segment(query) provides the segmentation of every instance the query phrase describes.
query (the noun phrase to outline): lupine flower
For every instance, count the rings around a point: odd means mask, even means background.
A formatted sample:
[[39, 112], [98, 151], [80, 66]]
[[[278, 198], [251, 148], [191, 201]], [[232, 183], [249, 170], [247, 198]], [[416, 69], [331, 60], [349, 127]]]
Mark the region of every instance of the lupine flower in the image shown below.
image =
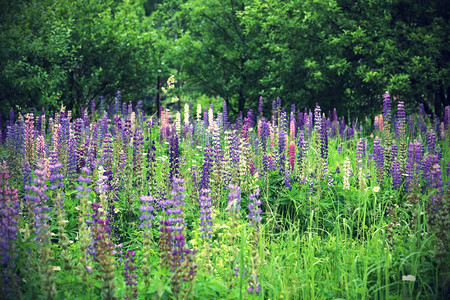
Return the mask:
[[285, 136], [284, 130], [281, 128], [279, 129], [278, 146], [279, 146], [278, 151], [278, 156], [277, 165], [280, 173], [284, 173], [285, 169], [285, 149], [286, 145]]
[[24, 187], [24, 189], [27, 193], [25, 196], [26, 204], [28, 209], [30, 222], [34, 220], [33, 227], [36, 234], [36, 239], [39, 241], [46, 239], [47, 231], [49, 230], [47, 222], [50, 217], [47, 213], [50, 209], [46, 204], [47, 200], [49, 199], [46, 193], [48, 189], [46, 182], [48, 178], [48, 170], [46, 164], [44, 160], [39, 160], [37, 165], [37, 169], [33, 172], [37, 177], [33, 180], [31, 184]]
[[86, 164], [86, 159], [84, 135], [83, 120], [79, 118], [75, 121], [74, 137], [76, 142], [76, 157], [77, 167], [76, 172], [79, 173], [82, 167], [83, 168]]
[[270, 135], [270, 125], [265, 118], [262, 118], [261, 121], [260, 137], [263, 151], [266, 151], [267, 149], [267, 142]]
[[356, 160], [358, 167], [362, 167], [363, 166], [364, 148], [364, 141], [360, 138], [357, 144], [356, 155]]
[[[390, 96], [387, 90], [383, 96], [383, 119], [384, 125], [390, 122], [391, 118], [391, 109]], [[385, 127], [387, 126], [383, 126]]]
[[400, 188], [401, 184], [400, 163], [395, 159], [392, 166], [392, 177], [393, 189], [397, 189]]
[[125, 256], [126, 259], [124, 271], [124, 275], [126, 287], [127, 292], [125, 296], [126, 299], [135, 298], [137, 297], [137, 284], [138, 284], [136, 280], [138, 277], [138, 275], [134, 273], [137, 267], [134, 265], [135, 259], [134, 261], [135, 253], [133, 250], [128, 250]]
[[383, 170], [384, 162], [383, 149], [381, 145], [380, 139], [377, 137], [374, 141], [373, 149], [375, 166], [377, 170], [377, 180], [379, 184], [381, 184], [383, 180]]
[[166, 216], [165, 220], [160, 221], [161, 226], [160, 231], [161, 235], [160, 240], [160, 246], [162, 259], [161, 263], [163, 267], [169, 267], [173, 275], [171, 279], [172, 290], [176, 296], [180, 292], [181, 286], [181, 280], [190, 281], [194, 279], [196, 266], [195, 265], [192, 257], [196, 252], [187, 249], [185, 240], [184, 229], [184, 216], [182, 207], [184, 206], [185, 189], [183, 186], [184, 180], [174, 177], [173, 180], [172, 199], [165, 202], [166, 209], [165, 210]]
[[172, 178], [178, 176], [179, 170], [179, 151], [178, 136], [175, 134], [170, 137], [169, 164], [169, 181], [172, 182]]
[[200, 183], [200, 189], [209, 189], [210, 187], [210, 178], [214, 160], [214, 149], [210, 148], [205, 148], [204, 153], [204, 160], [202, 172], [202, 177]]
[[199, 202], [200, 220], [200, 226], [201, 238], [207, 239], [211, 239], [212, 225], [213, 225], [212, 220], [211, 211], [212, 203], [212, 199], [210, 195], [210, 190], [206, 189], [202, 189], [200, 192]]
[[37, 160], [37, 168], [34, 172], [36, 177], [31, 184], [24, 187], [24, 189], [27, 193], [25, 196], [26, 204], [29, 214], [28, 216], [30, 224], [33, 220], [32, 227], [36, 235], [35, 238], [38, 249], [39, 262], [37, 267], [42, 280], [42, 286], [45, 298], [55, 298], [56, 292], [54, 281], [55, 280], [53, 270], [49, 267], [49, 263], [52, 258], [52, 250], [50, 246], [50, 226], [48, 223], [50, 216], [48, 213], [51, 209], [45, 204], [49, 198], [46, 192], [48, 190], [46, 182], [49, 176], [48, 167], [48, 163], [44, 160]]
[[2, 286], [4, 288], [2, 292], [5, 298], [15, 298], [14, 294], [16, 290], [16, 275], [14, 275], [15, 264], [15, 260], [17, 256], [17, 251], [14, 243], [17, 239], [18, 224], [20, 209], [20, 204], [18, 200], [18, 190], [10, 187], [8, 180], [10, 179], [8, 168], [4, 161], [0, 165], [0, 229], [0, 264], [2, 267], [3, 282]]
[[185, 103], [184, 108], [184, 124], [189, 124], [190, 122], [190, 108], [188, 103]]
[[396, 158], [397, 160], [398, 152], [398, 148], [397, 144], [393, 143], [391, 146], [391, 159], [393, 162]]
[[143, 149], [144, 143], [143, 139], [144, 139], [142, 130], [138, 129], [136, 129], [134, 134], [133, 141], [133, 169], [136, 180], [136, 187], [137, 185], [139, 191], [141, 190], [143, 181]]
[[69, 181], [69, 183], [73, 183], [72, 182], [75, 178], [76, 171], [77, 167], [77, 158], [78, 160], [77, 153], [77, 146], [76, 141], [74, 137], [70, 137], [69, 139], [68, 146], [68, 160], [67, 173]]
[[125, 123], [122, 130], [122, 136], [124, 151], [129, 152], [127, 151], [126, 151], [129, 144], [130, 144], [133, 133], [132, 128], [132, 124], [130, 119], [125, 119]]
[[141, 211], [140, 221], [142, 221], [139, 228], [143, 229], [143, 256], [142, 265], [143, 263], [142, 272], [142, 277], [146, 282], [147, 285], [149, 282], [150, 265], [151, 247], [152, 231], [151, 233], [152, 221], [155, 217], [155, 213], [154, 213], [156, 201], [152, 196], [148, 195], [149, 196], [141, 196], [140, 199], [142, 203], [139, 210]]
[[402, 136], [407, 132], [405, 132], [406, 116], [404, 107], [404, 103], [403, 101], [399, 101], [397, 111], [397, 124], [396, 128], [398, 129], [398, 133], [401, 137]]
[[291, 141], [289, 148], [289, 162], [291, 171], [293, 171], [295, 166], [295, 146], [294, 141]]
[[250, 213], [246, 216], [250, 221], [249, 226], [250, 226], [254, 227], [258, 232], [259, 230], [259, 223], [260, 223], [262, 219], [261, 215], [262, 211], [260, 207], [261, 206], [261, 202], [258, 198], [260, 195], [260, 191], [259, 187], [255, 189], [255, 193], [250, 194], [249, 198], [250, 202], [248, 206], [249, 212]]
[[241, 195], [241, 190], [239, 186], [234, 185], [230, 184], [228, 187], [230, 191], [228, 195], [228, 203], [226, 211], [232, 215], [236, 216], [236, 218], [238, 218], [240, 209]]
[[78, 242], [80, 250], [80, 262], [78, 266], [82, 278], [86, 278], [86, 268], [88, 264], [87, 250], [90, 243], [90, 228], [88, 227], [87, 216], [89, 209], [89, 193], [91, 192], [91, 188], [88, 186], [91, 182], [91, 179], [89, 177], [90, 173], [90, 169], [85, 167], [81, 170], [83, 174], [78, 177], [79, 186], [78, 184], [77, 189], [78, 192], [76, 196], [80, 201], [80, 213], [78, 219], [79, 232], [78, 235]]
[[34, 133], [34, 114], [28, 113], [30, 114], [26, 114], [25, 119], [26, 117], [25, 124], [25, 159], [31, 167], [32, 166], [34, 165], [35, 152]]
[[[319, 136], [322, 124], [321, 109], [317, 102], [314, 110], [314, 130], [316, 134], [316, 142], [320, 136]], [[319, 142], [316, 143], [319, 144]]]
[[429, 153], [434, 154], [436, 154], [436, 149], [435, 151], [436, 143], [436, 137], [435, 133], [433, 129], [430, 129], [427, 133], [426, 135], [427, 139], [427, 144]]
[[[148, 143], [146, 162], [147, 171], [146, 172], [146, 179], [149, 184], [150, 190], [151, 193], [156, 186], [155, 181], [155, 177], [154, 179], [156, 168], [156, 160], [155, 153], [156, 149], [154, 140], [152, 140], [151, 143]], [[148, 136], [147, 138], [147, 142], [149, 140]]]
[[92, 231], [93, 237], [93, 242], [95, 249], [95, 258], [98, 264], [99, 271], [102, 282], [102, 293], [105, 298], [109, 299], [113, 299], [115, 286], [114, 279], [114, 271], [113, 244], [111, 240], [109, 221], [103, 208], [102, 205], [96, 203], [92, 203], [92, 208], [94, 212], [92, 215], [93, 221]]
[[321, 151], [321, 158], [325, 160], [328, 158], [328, 137], [326, 121], [327, 120], [323, 119], [322, 122], [320, 129]]
[[345, 190], [349, 190], [350, 188], [349, 178], [353, 175], [353, 172], [351, 166], [350, 161], [348, 157], [346, 157], [344, 161], [343, 170], [343, 189]]

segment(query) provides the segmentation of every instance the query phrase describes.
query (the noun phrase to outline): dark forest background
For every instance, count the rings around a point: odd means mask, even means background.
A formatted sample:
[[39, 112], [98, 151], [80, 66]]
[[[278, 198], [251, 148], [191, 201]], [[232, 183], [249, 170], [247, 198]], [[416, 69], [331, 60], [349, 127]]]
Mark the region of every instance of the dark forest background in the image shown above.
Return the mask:
[[[195, 103], [198, 99], [220, 105], [226, 101], [232, 113], [257, 107], [258, 97], [263, 96], [267, 110], [275, 98], [280, 97], [285, 107], [295, 103], [298, 109], [311, 108], [317, 101], [325, 111], [336, 107], [341, 115], [368, 116], [380, 111], [382, 95], [387, 89], [396, 99], [405, 101], [407, 109], [416, 109], [419, 103], [424, 103], [428, 113], [441, 115], [444, 106], [449, 104], [450, 80], [449, 38], [450, 32], [450, 1], [422, 0], [286, 0], [168, 0], [164, 1], [138, 0], [38, 0], [16, 1], [0, 0], [0, 112], [5, 116], [11, 108], [25, 110], [35, 107], [53, 111], [63, 105], [77, 113], [92, 100], [104, 96], [107, 103], [113, 102], [117, 90], [121, 91], [123, 101], [135, 103], [143, 100], [147, 114], [156, 112], [156, 98], [160, 97], [162, 105], [167, 105], [172, 95], [181, 98], [180, 107], [189, 100]], [[175, 75], [175, 88], [165, 95], [160, 89], [170, 75]]]

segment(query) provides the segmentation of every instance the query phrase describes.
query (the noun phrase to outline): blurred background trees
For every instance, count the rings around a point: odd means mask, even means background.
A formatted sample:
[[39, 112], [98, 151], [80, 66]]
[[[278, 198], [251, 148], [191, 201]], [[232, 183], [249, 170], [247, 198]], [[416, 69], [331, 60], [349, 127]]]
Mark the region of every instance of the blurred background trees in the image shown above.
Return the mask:
[[[448, 95], [450, 91], [449, 57], [450, 5], [449, 1], [399, 0], [330, 0], [326, 1], [310, 0], [100, 0], [58, 1], [45, 0], [13, 1], [0, 0], [0, 109], [3, 116], [12, 107], [43, 107], [55, 110], [62, 104], [77, 111], [92, 99], [104, 96], [107, 101], [112, 101], [116, 91], [120, 90], [124, 101], [135, 102], [146, 99], [151, 106], [146, 112], [154, 112], [156, 108], [153, 100], [168, 77], [173, 74], [177, 80], [175, 92], [182, 102], [208, 98], [216, 99], [216, 103], [227, 102], [233, 113], [256, 107], [259, 96], [263, 96], [268, 110], [272, 100], [280, 96], [285, 107], [295, 102], [298, 109], [311, 108], [317, 101], [325, 112], [335, 106], [341, 113], [362, 117], [379, 111], [381, 95], [388, 89], [397, 99], [406, 101], [407, 107], [414, 108], [420, 102], [424, 102], [429, 112], [440, 115], [443, 107], [449, 104]], [[169, 104], [162, 94], [162, 104]]]

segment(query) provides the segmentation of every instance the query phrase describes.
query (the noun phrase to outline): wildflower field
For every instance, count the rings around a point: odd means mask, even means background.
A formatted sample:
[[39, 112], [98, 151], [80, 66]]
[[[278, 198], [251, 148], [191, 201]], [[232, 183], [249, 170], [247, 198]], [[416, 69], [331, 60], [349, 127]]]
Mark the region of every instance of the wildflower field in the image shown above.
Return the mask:
[[161, 117], [144, 115], [141, 103], [134, 105], [123, 103], [119, 92], [115, 99], [92, 100], [89, 107], [83, 108], [79, 119], [63, 107], [56, 113], [37, 110], [22, 113], [12, 110], [0, 137], [0, 215], [1, 299], [372, 299], [445, 299], [449, 294], [449, 253], [450, 107], [446, 107], [444, 116], [428, 116], [422, 106], [407, 115], [403, 102], [392, 103], [388, 92], [380, 101], [380, 114], [373, 119], [355, 120], [340, 117], [337, 111], [323, 112], [318, 104], [313, 108], [283, 108], [280, 99], [274, 100], [270, 111], [260, 98], [257, 111], [248, 110], [230, 123], [226, 103], [221, 110], [189, 103], [180, 111], [161, 108]]

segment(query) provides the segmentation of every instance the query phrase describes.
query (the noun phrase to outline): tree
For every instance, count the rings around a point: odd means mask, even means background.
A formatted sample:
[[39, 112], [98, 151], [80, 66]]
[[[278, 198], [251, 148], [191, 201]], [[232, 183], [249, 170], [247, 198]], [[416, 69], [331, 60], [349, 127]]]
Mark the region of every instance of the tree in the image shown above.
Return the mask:
[[112, 98], [117, 90], [121, 90], [124, 101], [137, 101], [150, 93], [151, 84], [156, 76], [152, 62], [152, 31], [141, 2], [137, 1], [88, 0], [70, 1], [31, 0], [23, 1], [2, 2], [3, 13], [0, 25], [0, 36], [5, 45], [0, 51], [0, 101], [8, 104], [1, 107], [20, 105], [26, 109], [34, 106], [55, 109], [62, 104], [78, 112], [81, 106], [86, 106], [91, 99], [101, 96]]
[[238, 111], [243, 111], [246, 107], [247, 100], [258, 99], [258, 90], [259, 66], [254, 63], [254, 59], [256, 52], [253, 36], [249, 35], [242, 24], [239, 15], [250, 1], [236, 0], [221, 1], [217, 0], [192, 0], [182, 5], [180, 15], [183, 21], [184, 27], [183, 35], [179, 38], [175, 46], [178, 51], [176, 53], [177, 61], [182, 67], [183, 71], [187, 76], [187, 82], [192, 84], [203, 93], [213, 96], [219, 95], [227, 101], [233, 111], [236, 111], [236, 101]]

